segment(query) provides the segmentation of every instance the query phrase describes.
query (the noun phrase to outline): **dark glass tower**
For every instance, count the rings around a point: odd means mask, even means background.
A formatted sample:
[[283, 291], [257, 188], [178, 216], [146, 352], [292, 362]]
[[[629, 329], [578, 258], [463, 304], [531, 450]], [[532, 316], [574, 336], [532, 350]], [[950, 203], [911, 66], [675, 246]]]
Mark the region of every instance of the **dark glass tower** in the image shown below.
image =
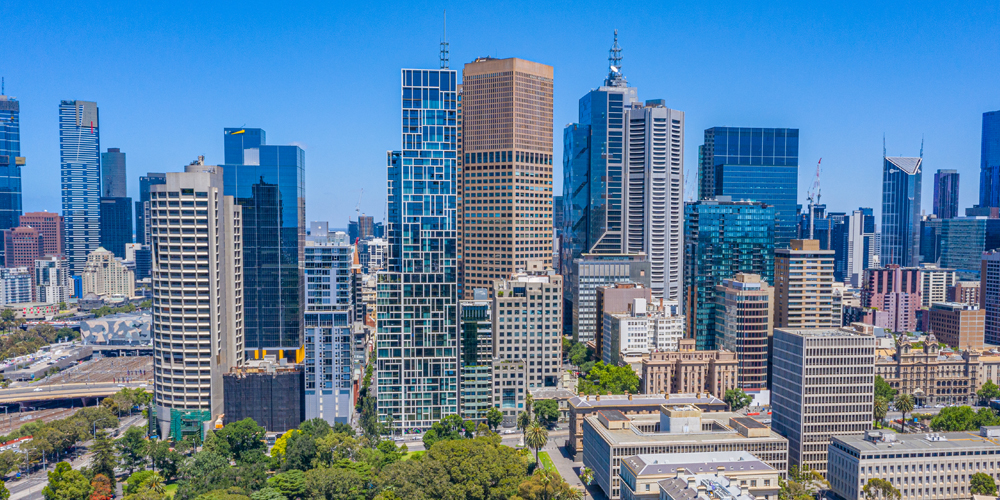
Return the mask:
[[135, 236], [136, 234], [135, 242], [148, 245], [151, 245], [151, 238], [147, 238], [147, 212], [148, 208], [147, 204], [150, 200], [150, 186], [158, 184], [166, 184], [166, 178], [164, 173], [147, 173], [147, 176], [141, 176], [139, 180], [139, 199], [135, 204]]
[[[21, 156], [19, 130], [19, 102], [12, 97], [0, 95], [0, 230], [10, 229], [18, 226], [19, 217], [22, 213], [21, 168], [25, 163], [25, 159]], [[2, 250], [2, 243], [0, 243], [0, 250]]]
[[125, 259], [125, 245], [132, 242], [132, 199], [127, 197], [102, 197], [100, 201], [100, 218], [101, 246], [113, 253], [115, 257]]
[[107, 152], [101, 154], [101, 173], [102, 189], [101, 196], [109, 198], [123, 198], [127, 196], [126, 154], [120, 151], [120, 148], [108, 148]]
[[236, 203], [241, 206], [243, 247], [244, 329], [246, 357], [261, 358], [265, 353], [300, 362], [304, 357], [303, 329], [305, 214], [304, 179], [304, 151], [297, 146], [265, 145], [265, 132], [260, 129], [226, 128], [224, 132], [225, 163], [223, 167], [225, 195], [234, 196]]
[[933, 213], [940, 219], [945, 219], [954, 218], [959, 216], [959, 174], [957, 170], [950, 169], [946, 170], [939, 170], [935, 173], [934, 180], [934, 198]]
[[753, 128], [715, 127], [706, 129], [704, 143], [699, 150], [699, 178], [700, 194], [703, 199], [713, 196], [728, 196], [735, 200], [758, 201], [774, 207], [776, 219], [775, 244], [778, 248], [787, 247], [797, 232], [796, 214], [797, 200], [799, 130], [784, 128]]
[[684, 306], [687, 319], [687, 337], [695, 339], [697, 349], [714, 349], [716, 337], [715, 322], [716, 286], [739, 273], [751, 273], [759, 275], [769, 284], [774, 283], [775, 228], [775, 208], [762, 203], [745, 201], [730, 201], [726, 196], [686, 204], [685, 211]]
[[905, 267], [916, 267], [920, 260], [920, 241], [922, 158], [916, 157], [884, 157], [880, 264], [883, 268], [893, 264]]
[[1000, 110], [983, 113], [981, 164], [980, 198], [979, 207], [1000, 207]]

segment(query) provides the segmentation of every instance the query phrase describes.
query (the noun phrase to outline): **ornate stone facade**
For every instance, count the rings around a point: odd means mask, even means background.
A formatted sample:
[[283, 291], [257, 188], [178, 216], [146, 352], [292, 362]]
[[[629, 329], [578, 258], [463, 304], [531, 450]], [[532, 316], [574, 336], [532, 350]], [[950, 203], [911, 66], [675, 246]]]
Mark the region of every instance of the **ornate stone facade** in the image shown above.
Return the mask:
[[934, 335], [930, 334], [926, 338], [923, 346], [913, 345], [905, 338], [894, 352], [884, 353], [876, 358], [876, 375], [880, 376], [894, 388], [900, 392], [912, 395], [917, 405], [934, 404], [973, 404], [976, 400], [975, 393], [980, 386], [981, 354], [978, 350], [956, 351], [949, 348], [942, 348]]
[[682, 339], [680, 343], [680, 350], [676, 352], [653, 352], [642, 360], [642, 392], [648, 394], [693, 393], [708, 392], [722, 400], [726, 390], [737, 387], [738, 362], [735, 353], [724, 350], [695, 350], [693, 339]]

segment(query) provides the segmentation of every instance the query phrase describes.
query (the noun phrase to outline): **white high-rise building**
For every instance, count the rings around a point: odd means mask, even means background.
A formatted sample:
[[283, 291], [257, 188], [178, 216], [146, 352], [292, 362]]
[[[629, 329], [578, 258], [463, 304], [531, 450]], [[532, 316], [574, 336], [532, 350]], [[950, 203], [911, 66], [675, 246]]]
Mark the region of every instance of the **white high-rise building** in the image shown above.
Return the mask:
[[32, 302], [32, 281], [30, 272], [27, 267], [4, 268], [0, 267], [0, 306], [11, 304]]
[[653, 304], [647, 304], [645, 298], [634, 298], [627, 313], [604, 313], [604, 325], [602, 357], [606, 364], [619, 365], [622, 359], [636, 357], [656, 351], [677, 351], [684, 332], [684, 317], [678, 314], [678, 303], [674, 301], [664, 302], [655, 300]]
[[99, 296], [120, 296], [129, 298], [135, 295], [135, 279], [134, 270], [124, 264], [122, 260], [117, 258], [109, 250], [99, 247], [89, 254], [81, 275], [83, 294], [93, 293]]
[[72, 296], [73, 288], [70, 282], [68, 260], [62, 256], [49, 255], [35, 260], [34, 274], [35, 272], [35, 293], [36, 301], [44, 303], [58, 303], [66, 301]]
[[653, 297], [680, 302], [682, 293], [684, 199], [683, 194], [684, 112], [667, 108], [661, 100], [646, 101], [645, 106], [635, 103], [625, 110], [625, 174], [623, 178], [624, 254], [645, 253], [651, 265], [650, 285]]
[[223, 388], [222, 375], [243, 362], [243, 300], [241, 211], [232, 196], [224, 196], [222, 167], [203, 165], [203, 156], [188, 166], [183, 173], [166, 173], [166, 184], [150, 186], [150, 236], [153, 251], [152, 274], [153, 307], [152, 330], [154, 345], [154, 390], [159, 436], [180, 439], [176, 429], [171, 429], [172, 417], [180, 413], [201, 421], [211, 420], [223, 413]]
[[929, 307], [935, 303], [940, 303], [947, 302], [947, 289], [955, 284], [957, 280], [957, 274], [955, 269], [950, 269], [940, 268], [934, 264], [922, 264], [920, 267], [919, 280], [920, 282], [919, 287], [921, 291], [921, 307]]
[[876, 267], [878, 251], [876, 239], [874, 216], [871, 209], [862, 208], [852, 212], [848, 221], [848, 243], [847, 268], [844, 279], [855, 287], [861, 287], [865, 269]]

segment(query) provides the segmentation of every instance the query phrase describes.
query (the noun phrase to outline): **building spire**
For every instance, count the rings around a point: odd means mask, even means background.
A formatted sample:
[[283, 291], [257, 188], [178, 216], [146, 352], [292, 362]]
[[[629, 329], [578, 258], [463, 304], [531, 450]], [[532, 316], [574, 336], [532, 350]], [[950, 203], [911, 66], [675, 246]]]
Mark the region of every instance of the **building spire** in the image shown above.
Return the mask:
[[922, 159], [923, 155], [924, 145], [924, 138], [922, 134], [921, 142], [920, 153], [919, 157]]
[[447, 41], [446, 16], [446, 9], [443, 15], [443, 35], [442, 40], [440, 43], [440, 69], [449, 69], [449, 44]]
[[609, 53], [609, 73], [605, 83], [606, 86], [617, 86], [622, 87], [627, 86], [622, 71], [621, 60], [622, 62], [622, 49], [618, 43], [618, 30], [614, 29], [614, 41]]

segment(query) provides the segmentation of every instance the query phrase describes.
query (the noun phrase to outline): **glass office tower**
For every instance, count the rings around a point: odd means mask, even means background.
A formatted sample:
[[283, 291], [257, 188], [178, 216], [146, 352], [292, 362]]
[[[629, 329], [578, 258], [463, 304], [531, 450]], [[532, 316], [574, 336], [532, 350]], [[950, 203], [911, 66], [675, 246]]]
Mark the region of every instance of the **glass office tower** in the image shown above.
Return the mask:
[[881, 241], [880, 256], [880, 266], [885, 267], [895, 264], [904, 267], [917, 267], [920, 261], [920, 240], [922, 157], [884, 157], [883, 174]]
[[960, 176], [956, 169], [939, 169], [934, 176], [934, 189], [933, 212], [939, 219], [946, 219], [959, 217], [959, 184]]
[[1000, 110], [983, 113], [981, 164], [980, 198], [979, 207], [1000, 207]]
[[716, 335], [716, 286], [721, 285], [723, 279], [731, 279], [738, 273], [757, 274], [768, 283], [774, 283], [775, 227], [775, 208], [758, 202], [732, 201], [727, 197], [716, 198], [685, 204], [685, 251], [684, 262], [685, 298], [684, 303], [687, 325], [687, 338], [696, 339], [696, 349], [715, 349]]
[[100, 218], [101, 178], [99, 112], [95, 102], [70, 100], [61, 102], [59, 108], [61, 183], [62, 208], [65, 225], [65, 252], [68, 259], [71, 274], [79, 275], [85, 266], [88, 255], [100, 246]]
[[243, 228], [244, 329], [246, 357], [256, 359], [270, 353], [300, 363], [304, 357], [302, 320], [304, 294], [303, 281], [305, 232], [304, 151], [297, 146], [265, 145], [265, 132], [260, 129], [226, 128], [224, 132], [225, 163], [223, 167], [225, 194], [232, 196], [241, 207]]
[[109, 198], [123, 198], [127, 196], [127, 184], [126, 153], [121, 152], [120, 148], [108, 148], [107, 152], [101, 154], [101, 169], [102, 191], [101, 196]]
[[729, 196], [734, 200], [757, 201], [773, 206], [776, 214], [775, 245], [779, 248], [786, 247], [797, 233], [796, 220], [799, 130], [784, 128], [753, 128], [716, 127], [705, 130], [704, 144], [699, 150], [699, 177], [700, 195], [704, 199], [714, 196]]
[[401, 73], [402, 101], [402, 149], [387, 153], [387, 235], [389, 255], [387, 269], [378, 275], [377, 296], [377, 396], [379, 417], [384, 421], [391, 420], [396, 429], [426, 429], [444, 416], [458, 412], [457, 267], [456, 183], [457, 153], [457, 72], [446, 68], [438, 70], [403, 69]]
[[19, 121], [19, 101], [6, 95], [0, 95], [0, 230], [9, 229], [18, 226], [18, 221], [22, 211], [21, 174], [21, 168], [25, 163], [25, 158], [21, 157], [20, 146]]
[[164, 184], [166, 180], [164, 173], [147, 173], [147, 176], [140, 176], [139, 200], [135, 202], [135, 226], [136, 243], [151, 245], [151, 238], [147, 237], [148, 233], [149, 207], [151, 185]]
[[125, 259], [125, 248], [126, 244], [132, 243], [132, 199], [127, 197], [101, 197], [100, 202], [100, 235], [101, 246], [113, 253], [115, 257]]

